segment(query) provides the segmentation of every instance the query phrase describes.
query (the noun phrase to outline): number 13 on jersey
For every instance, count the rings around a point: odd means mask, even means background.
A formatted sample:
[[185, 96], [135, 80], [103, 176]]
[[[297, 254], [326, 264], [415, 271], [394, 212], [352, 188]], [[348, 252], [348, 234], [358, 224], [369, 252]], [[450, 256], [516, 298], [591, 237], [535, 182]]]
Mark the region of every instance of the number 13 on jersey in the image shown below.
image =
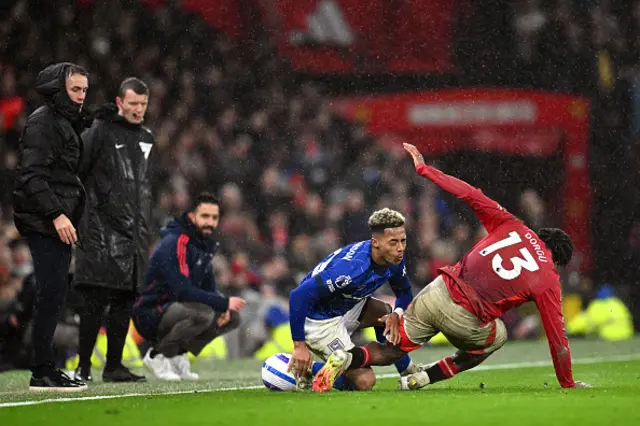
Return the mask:
[[492, 266], [492, 270], [501, 278], [505, 280], [512, 280], [518, 277], [524, 269], [531, 272], [534, 272], [540, 269], [538, 264], [528, 248], [524, 247], [519, 250], [522, 257], [513, 256], [509, 259], [513, 266], [512, 270], [503, 267], [503, 259], [501, 255], [495, 252], [522, 242], [520, 235], [516, 232], [512, 230], [507, 238], [496, 242], [479, 251], [481, 256], [486, 257], [495, 253], [491, 260]]

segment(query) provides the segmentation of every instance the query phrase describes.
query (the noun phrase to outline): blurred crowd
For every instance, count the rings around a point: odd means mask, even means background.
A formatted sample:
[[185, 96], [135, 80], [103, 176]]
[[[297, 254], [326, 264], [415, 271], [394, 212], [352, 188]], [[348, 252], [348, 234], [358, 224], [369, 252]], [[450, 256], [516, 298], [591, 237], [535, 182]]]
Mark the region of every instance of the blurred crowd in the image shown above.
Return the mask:
[[[384, 149], [360, 125], [344, 121], [330, 112], [328, 95], [316, 82], [298, 83], [266, 37], [240, 45], [210, 27], [196, 15], [186, 14], [170, 3], [150, 10], [135, 1], [96, 1], [80, 8], [75, 1], [44, 2], [16, 0], [1, 2], [0, 11], [0, 307], [20, 291], [23, 278], [32, 271], [28, 249], [12, 225], [11, 194], [17, 144], [27, 115], [40, 103], [32, 84], [38, 71], [50, 63], [67, 59], [85, 67], [91, 73], [87, 105], [113, 101], [119, 83], [128, 76], [141, 77], [150, 87], [150, 104], [145, 122], [157, 138], [160, 160], [154, 187], [156, 230], [188, 206], [192, 195], [206, 189], [217, 194], [221, 200], [220, 249], [214, 260], [217, 281], [222, 290], [255, 301], [253, 315], [260, 315], [260, 300], [271, 299], [284, 306], [288, 293], [318, 261], [341, 245], [369, 237], [366, 220], [372, 211], [383, 206], [393, 207], [408, 216], [408, 264], [416, 290], [430, 281], [439, 266], [455, 262], [484, 232], [472, 216], [452, 205], [450, 198], [415, 175], [409, 159]], [[633, 256], [640, 258], [640, 220], [621, 211], [640, 198], [630, 176], [620, 182], [620, 162], [640, 139], [640, 2], [584, 1], [527, 1], [511, 2], [501, 16], [511, 16], [511, 26], [499, 21], [495, 31], [484, 28], [486, 38], [505, 37], [488, 47], [469, 53], [467, 38], [478, 34], [462, 34], [458, 49], [468, 82], [540, 87], [588, 95], [595, 103], [593, 149], [597, 159], [592, 166], [596, 201], [594, 227], [605, 230], [622, 242], [616, 253], [625, 257], [630, 243], [634, 246]], [[560, 207], [546, 196], [555, 190], [545, 183], [521, 184], [516, 189], [484, 188], [489, 195], [509, 197], [500, 201], [532, 226], [561, 225], [553, 213]], [[488, 9], [475, 18], [493, 26], [489, 13], [504, 2], [485, 2]], [[600, 219], [613, 210], [629, 224], [612, 223]], [[437, 160], [453, 174], [455, 158]], [[236, 355], [248, 355], [258, 341], [239, 348]], [[580, 291], [584, 277], [572, 277], [573, 291]], [[492, 182], [477, 169], [474, 184]], [[484, 170], [490, 170], [503, 159], [488, 158]], [[510, 65], [494, 60], [508, 58]], [[626, 171], [636, 174], [638, 167]]]
[[[594, 202], [592, 213], [592, 230], [595, 249], [593, 279], [621, 286], [623, 282], [635, 283], [639, 282], [637, 230], [640, 223], [637, 212], [639, 207], [638, 164], [640, 148], [640, 2], [625, 0], [518, 0], [499, 2], [488, 0], [474, 2], [472, 22], [459, 29], [456, 47], [463, 77], [460, 84], [469, 84], [535, 88], [571, 93], [584, 96], [590, 101], [591, 119], [590, 158], [591, 183]], [[640, 300], [640, 286], [633, 285], [621, 289], [629, 299]]]

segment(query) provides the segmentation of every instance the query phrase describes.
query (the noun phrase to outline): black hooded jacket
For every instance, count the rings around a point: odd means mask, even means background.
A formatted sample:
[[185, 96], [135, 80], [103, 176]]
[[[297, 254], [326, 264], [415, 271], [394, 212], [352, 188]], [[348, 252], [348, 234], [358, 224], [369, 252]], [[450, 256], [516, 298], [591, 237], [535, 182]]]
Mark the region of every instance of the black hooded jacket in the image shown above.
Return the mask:
[[123, 290], [136, 291], [143, 282], [149, 256], [150, 236], [155, 230], [150, 231], [152, 208], [152, 179], [155, 139], [147, 128], [138, 124], [131, 124], [119, 115], [115, 104], [107, 104], [95, 113], [96, 118], [91, 127], [82, 134], [85, 148], [85, 153], [81, 167], [80, 176], [86, 188], [87, 198], [85, 213], [80, 226], [81, 244], [76, 253], [75, 284], [100, 286]]
[[61, 214], [65, 214], [77, 228], [83, 212], [85, 193], [78, 174], [83, 152], [83, 147], [79, 132], [82, 130], [83, 116], [80, 112], [80, 105], [72, 101], [66, 92], [66, 77], [71, 63], [59, 63], [47, 67], [37, 75], [36, 90], [45, 98], [45, 105], [39, 108], [29, 116], [20, 142], [18, 165], [16, 171], [13, 197], [15, 225], [21, 234], [37, 233], [54, 236], [58, 236], [52, 221]]

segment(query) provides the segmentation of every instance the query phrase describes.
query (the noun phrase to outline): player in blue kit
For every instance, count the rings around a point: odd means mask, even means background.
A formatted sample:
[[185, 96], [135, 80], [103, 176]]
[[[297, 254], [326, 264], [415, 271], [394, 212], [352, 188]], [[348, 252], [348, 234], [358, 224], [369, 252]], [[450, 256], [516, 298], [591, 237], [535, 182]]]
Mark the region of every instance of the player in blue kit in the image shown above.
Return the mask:
[[[342, 349], [352, 357], [351, 365], [367, 365], [369, 352], [367, 347], [356, 347], [350, 337], [357, 330], [374, 326], [378, 343], [385, 343], [388, 337], [392, 344], [399, 343], [399, 320], [412, 299], [413, 295], [404, 260], [406, 245], [405, 219], [399, 212], [386, 208], [372, 213], [368, 222], [372, 235], [371, 239], [346, 246], [334, 252], [319, 263], [290, 294], [290, 323], [294, 349], [289, 366], [289, 371], [293, 370], [298, 382], [298, 389], [308, 388], [311, 381], [310, 369], [313, 363], [312, 352], [326, 361], [335, 350]], [[336, 387], [345, 390], [371, 390], [375, 384], [375, 376], [370, 367], [350, 369], [343, 374], [346, 380], [336, 381]], [[373, 293], [388, 281], [396, 297], [395, 310], [388, 304], [372, 297]], [[313, 384], [313, 389], [318, 392], [328, 391], [335, 378], [324, 377], [323, 371], [330, 375], [331, 369], [321, 369]], [[401, 375], [412, 374], [421, 370], [406, 356], [394, 364]]]

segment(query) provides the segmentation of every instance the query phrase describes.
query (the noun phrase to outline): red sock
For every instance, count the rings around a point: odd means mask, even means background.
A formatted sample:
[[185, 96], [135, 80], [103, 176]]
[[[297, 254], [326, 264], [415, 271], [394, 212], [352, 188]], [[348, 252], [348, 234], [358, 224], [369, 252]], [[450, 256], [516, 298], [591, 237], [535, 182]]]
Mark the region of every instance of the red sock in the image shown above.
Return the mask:
[[457, 374], [459, 370], [456, 366], [451, 356], [444, 358], [434, 365], [428, 369], [426, 371], [429, 377], [431, 383], [433, 383], [447, 379], [452, 377]]
[[368, 348], [364, 347], [355, 347], [348, 351], [353, 355], [352, 360], [349, 368], [352, 369], [361, 368], [369, 366], [370, 358], [370, 352]]

